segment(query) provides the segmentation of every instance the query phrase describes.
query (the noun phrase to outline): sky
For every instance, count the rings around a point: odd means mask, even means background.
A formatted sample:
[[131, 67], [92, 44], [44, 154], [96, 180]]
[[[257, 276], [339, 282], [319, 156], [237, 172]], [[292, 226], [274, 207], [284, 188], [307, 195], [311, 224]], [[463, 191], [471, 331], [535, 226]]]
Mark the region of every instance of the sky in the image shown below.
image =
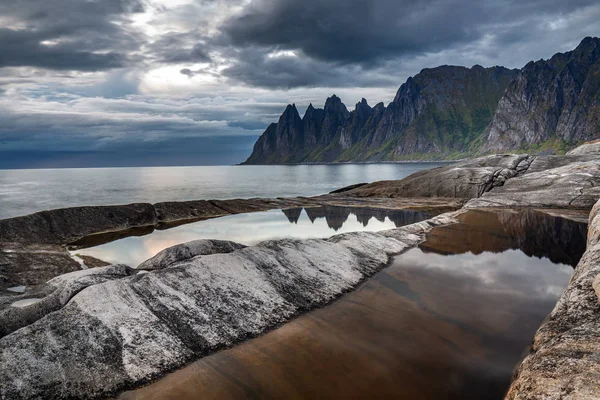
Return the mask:
[[241, 162], [249, 155], [256, 139], [271, 122], [275, 122], [288, 103], [295, 103], [302, 114], [309, 102], [321, 108], [327, 97], [336, 93], [351, 110], [363, 96], [371, 105], [390, 102], [400, 85], [423, 68], [446, 64], [521, 67], [528, 62], [573, 49], [586, 36], [600, 36], [600, 3], [596, 0], [302, 0], [13, 0], [0, 2], [0, 168], [48, 166], [157, 165], [231, 164]]

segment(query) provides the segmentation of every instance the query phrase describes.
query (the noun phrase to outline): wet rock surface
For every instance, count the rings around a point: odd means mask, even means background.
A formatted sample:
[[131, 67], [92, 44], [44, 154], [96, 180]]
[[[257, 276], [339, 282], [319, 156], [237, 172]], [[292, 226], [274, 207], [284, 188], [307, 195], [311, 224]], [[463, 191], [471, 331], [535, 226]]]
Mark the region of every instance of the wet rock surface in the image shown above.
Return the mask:
[[[283, 240], [271, 241], [225, 254], [202, 255], [169, 264], [166, 268], [91, 285], [75, 294], [64, 307], [0, 339], [3, 361], [0, 367], [0, 396], [11, 399], [43, 397], [52, 398], [95, 397], [140, 384], [201, 356], [259, 334], [300, 313], [328, 303], [386, 265], [390, 256], [418, 243], [421, 238], [400, 228], [383, 234], [367, 233], [343, 234], [324, 240]], [[446, 216], [431, 220], [423, 226], [452, 222], [453, 218]], [[81, 283], [78, 279], [67, 282], [67, 288]]]
[[[477, 208], [553, 208], [556, 214], [590, 210], [600, 196], [600, 161], [588, 154], [562, 157], [518, 155], [489, 156], [421, 172], [400, 181], [372, 183], [339, 193], [308, 198], [249, 199], [76, 208], [48, 211], [0, 221], [0, 315], [1, 329], [0, 398], [78, 398], [110, 395], [122, 389], [137, 386], [207, 354], [265, 332], [301, 313], [325, 305], [387, 265], [389, 257], [421, 242], [423, 233], [438, 225], [456, 222], [455, 216]], [[248, 247], [229, 242], [205, 241], [175, 246], [140, 265], [141, 271], [119, 265], [80, 271], [83, 266], [67, 251], [66, 244], [110, 241], [123, 235], [142, 235], [175, 224], [243, 212], [283, 209], [292, 221], [301, 207], [318, 215], [318, 208], [332, 206], [401, 209], [437, 214], [458, 209], [468, 201], [464, 209], [386, 232], [342, 234], [325, 240], [275, 240]], [[592, 213], [587, 251], [577, 268], [573, 280], [549, 320], [537, 334], [532, 353], [521, 366], [508, 398], [591, 398], [600, 391], [594, 377], [600, 376], [596, 339], [600, 330], [600, 307], [593, 282], [600, 272], [599, 219], [596, 206]], [[557, 223], [552, 216], [541, 217], [533, 210], [511, 211], [494, 222], [505, 229], [508, 245], [513, 245], [554, 246], [545, 228]], [[581, 230], [565, 227], [561, 243]], [[572, 220], [582, 220], [580, 215], [571, 214]], [[457, 239], [456, 234], [442, 240]]]
[[598, 292], [600, 278], [600, 201], [594, 207], [590, 215], [590, 224], [587, 243], [587, 250], [578, 265], [568, 287], [547, 320], [536, 334], [531, 351], [516, 371], [515, 378], [507, 395], [506, 399], [597, 399], [600, 394], [600, 347], [598, 339], [600, 332], [600, 304]]
[[185, 261], [200, 255], [217, 254], [222, 254], [229, 253], [241, 249], [247, 246], [228, 241], [212, 240], [197, 240], [170, 247], [160, 252], [153, 257], [140, 264], [136, 269], [145, 270], [152, 270], [163, 269], [176, 262]]

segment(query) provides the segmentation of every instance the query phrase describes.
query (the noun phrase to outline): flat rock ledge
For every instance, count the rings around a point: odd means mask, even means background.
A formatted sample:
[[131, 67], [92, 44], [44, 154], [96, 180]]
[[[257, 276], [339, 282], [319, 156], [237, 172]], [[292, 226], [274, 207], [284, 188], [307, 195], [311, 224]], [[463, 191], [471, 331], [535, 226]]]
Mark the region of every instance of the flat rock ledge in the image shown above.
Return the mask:
[[[518, 368], [506, 399], [600, 399], [600, 159], [594, 142], [566, 156], [495, 155], [420, 172], [400, 181], [382, 182], [351, 187], [334, 194], [313, 197], [179, 202], [55, 210], [0, 221], [0, 289], [6, 289], [16, 282], [27, 281], [36, 287], [19, 295], [0, 296], [0, 399], [54, 398], [59, 399], [104, 397], [144, 384], [191, 361], [267, 331], [300, 314], [329, 303], [387, 265], [392, 256], [418, 244], [433, 226], [454, 223], [458, 214], [473, 208], [548, 208], [560, 215], [576, 210], [591, 210], [587, 249], [558, 305], [537, 333], [530, 353]], [[194, 241], [169, 248], [135, 268], [118, 264], [83, 271], [64, 246], [84, 239], [102, 243], [139, 228], [145, 231], [234, 213], [303, 207], [340, 206], [447, 211], [465, 206], [458, 211], [449, 212], [423, 222], [383, 232], [342, 234], [326, 239], [268, 241], [249, 247], [225, 241]]]
[[578, 399], [583, 400], [600, 399], [600, 200], [591, 211], [589, 220], [587, 249], [576, 268], [570, 283], [547, 320], [537, 332], [530, 353], [523, 361], [516, 371], [514, 380], [506, 396], [510, 400], [531, 400], [535, 399], [562, 400]]
[[424, 232], [436, 225], [454, 223], [456, 214], [449, 213], [410, 226], [377, 233], [363, 232], [339, 235], [326, 239], [268, 241], [249, 247], [227, 243], [196, 243], [179, 245], [154, 257], [142, 265], [149, 270], [137, 270], [118, 265], [71, 273], [51, 280], [35, 303], [24, 306], [20, 317], [35, 321], [0, 338], [0, 399], [52, 398], [59, 399], [104, 397], [143, 384], [210, 353], [263, 333], [302, 313], [329, 303], [387, 265], [391, 257], [421, 242]]

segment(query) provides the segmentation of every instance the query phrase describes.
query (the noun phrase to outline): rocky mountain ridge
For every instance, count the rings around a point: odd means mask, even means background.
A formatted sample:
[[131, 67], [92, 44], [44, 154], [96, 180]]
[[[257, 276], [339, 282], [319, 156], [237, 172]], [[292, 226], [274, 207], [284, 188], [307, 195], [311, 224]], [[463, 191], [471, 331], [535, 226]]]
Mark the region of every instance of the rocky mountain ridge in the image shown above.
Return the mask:
[[246, 164], [273, 164], [458, 159], [475, 155], [511, 150], [541, 153], [561, 153], [585, 141], [600, 138], [600, 39], [588, 37], [573, 51], [557, 54], [548, 60], [532, 61], [520, 70], [512, 70], [499, 66], [487, 68], [477, 65], [471, 68], [456, 66], [443, 66], [425, 69], [401, 85], [393, 101], [386, 107], [382, 102], [372, 107], [363, 98], [350, 112], [336, 95], [328, 98], [323, 109], [315, 108], [311, 103], [302, 118], [295, 104], [288, 105], [278, 122], [270, 125], [257, 141]]

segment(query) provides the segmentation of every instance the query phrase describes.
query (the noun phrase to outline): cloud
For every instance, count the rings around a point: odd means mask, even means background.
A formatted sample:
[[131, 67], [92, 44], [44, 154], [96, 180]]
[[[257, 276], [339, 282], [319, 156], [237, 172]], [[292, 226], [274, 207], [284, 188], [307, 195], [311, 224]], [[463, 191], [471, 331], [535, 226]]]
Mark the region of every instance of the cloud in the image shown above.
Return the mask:
[[[324, 0], [308, 2], [297, 0], [17, 0], [0, 2], [0, 151], [120, 151], [124, 149], [168, 149], [213, 148], [224, 153], [233, 139], [247, 144], [278, 118], [287, 103], [296, 103], [301, 113], [310, 102], [319, 107], [330, 94], [337, 93], [349, 107], [364, 97], [372, 104], [391, 101], [398, 86], [423, 68], [446, 64], [521, 67], [531, 59], [549, 58], [552, 54], [573, 49], [584, 36], [599, 36], [600, 4], [590, 0], [561, 1], [557, 0], [490, 0], [478, 1], [456, 0]], [[209, 138], [226, 138], [228, 145], [208, 146]]]
[[[241, 12], [224, 23], [222, 30], [235, 46], [260, 46], [271, 49], [300, 51], [309, 58], [341, 64], [357, 64], [370, 66], [389, 60], [433, 53], [473, 43], [499, 31], [498, 42], [506, 44], [519, 41], [528, 36], [524, 28], [534, 29], [539, 23], [555, 20], [581, 8], [596, 5], [594, 1], [571, 1], [542, 0], [525, 2], [514, 0], [488, 0], [484, 1], [456, 0], [441, 1], [437, 0], [358, 0], [354, 1], [338, 0], [322, 0], [315, 3], [295, 0], [257, 0], [252, 2]], [[517, 25], [519, 34], [510, 37], [509, 33]]]
[[126, 19], [133, 14], [144, 12], [143, 3], [139, 0], [119, 0], [85, 1], [61, 0], [50, 1], [42, 0], [0, 2], [0, 21], [4, 27], [0, 31], [0, 67], [26, 66], [61, 70], [97, 71], [121, 67], [126, 64], [128, 57], [126, 53], [136, 49], [140, 39], [138, 33], [127, 28], [125, 24]]
[[268, 53], [259, 48], [247, 48], [236, 52], [232, 65], [222, 70], [222, 75], [242, 84], [256, 87], [286, 89], [298, 87], [315, 87], [319, 86], [342, 87], [355, 87], [396, 85], [395, 81], [389, 74], [383, 73], [375, 68], [369, 71], [359, 65], [338, 66], [329, 62], [317, 60], [290, 52], [280, 53], [276, 52]]

